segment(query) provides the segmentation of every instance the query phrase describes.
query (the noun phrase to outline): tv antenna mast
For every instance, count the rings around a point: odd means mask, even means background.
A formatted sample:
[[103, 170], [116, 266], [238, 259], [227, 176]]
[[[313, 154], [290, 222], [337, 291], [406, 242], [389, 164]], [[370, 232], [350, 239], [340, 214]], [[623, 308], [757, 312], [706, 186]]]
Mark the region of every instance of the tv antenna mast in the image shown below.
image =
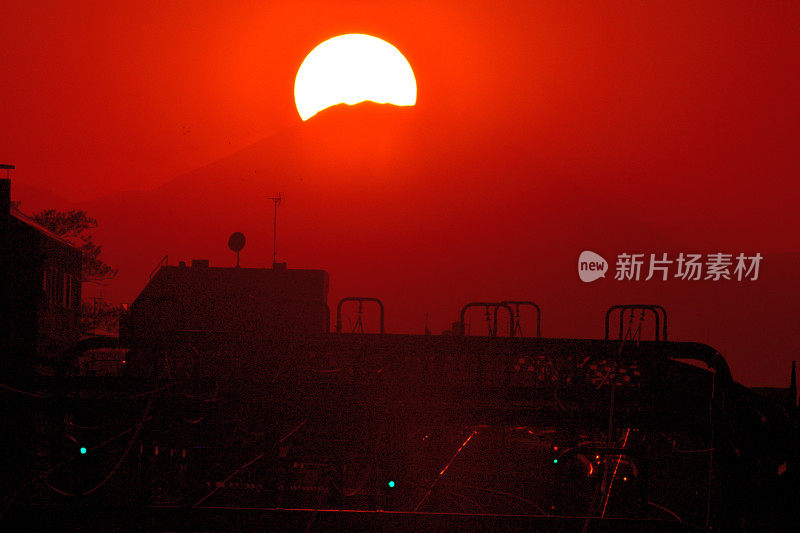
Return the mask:
[[277, 197], [273, 197], [267, 198], [273, 201], [274, 205], [274, 213], [273, 236], [273, 269], [277, 263], [276, 258], [277, 227], [277, 209], [280, 204], [282, 200], [282, 193], [279, 192]]

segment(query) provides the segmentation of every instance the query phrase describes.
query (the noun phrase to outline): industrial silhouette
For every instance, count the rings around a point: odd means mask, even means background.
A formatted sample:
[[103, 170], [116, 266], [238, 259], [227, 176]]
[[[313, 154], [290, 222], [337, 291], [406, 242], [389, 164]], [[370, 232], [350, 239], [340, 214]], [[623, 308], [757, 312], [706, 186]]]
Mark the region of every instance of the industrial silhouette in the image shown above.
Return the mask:
[[[271, 269], [240, 266], [246, 236], [233, 232], [227, 244], [237, 255], [235, 267], [218, 267], [205, 260], [160, 263], [129, 308], [118, 337], [79, 337], [74, 305], [79, 301], [79, 254], [10, 207], [10, 180], [2, 180], [3, 290], [3, 519], [14, 527], [57, 520], [65, 527], [110, 528], [134, 516], [137, 524], [195, 529], [252, 527], [338, 529], [487, 529], [532, 527], [591, 531], [780, 528], [793, 523], [798, 486], [797, 387], [794, 365], [789, 388], [755, 392], [733, 381], [724, 356], [703, 343], [669, 341], [666, 309], [656, 305], [627, 304], [612, 307], [598, 322], [606, 331], [603, 339], [549, 338], [546, 334], [546, 311], [525, 295], [504, 295], [496, 301], [468, 303], [454, 313], [452, 329], [438, 336], [386, 333], [383, 302], [377, 297], [349, 297], [329, 305], [327, 271], [289, 268], [274, 255]], [[105, 362], [103, 375], [88, 371], [100, 357]]]

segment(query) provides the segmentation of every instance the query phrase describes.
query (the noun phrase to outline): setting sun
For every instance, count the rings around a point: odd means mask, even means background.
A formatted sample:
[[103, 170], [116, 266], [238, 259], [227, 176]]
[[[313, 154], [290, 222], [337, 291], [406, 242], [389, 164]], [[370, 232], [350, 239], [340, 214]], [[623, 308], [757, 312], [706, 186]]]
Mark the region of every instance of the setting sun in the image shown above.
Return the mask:
[[411, 66], [399, 50], [389, 43], [378, 38], [363, 34], [346, 34], [325, 41], [312, 50], [302, 63], [296, 77], [294, 94], [298, 112], [304, 121], [326, 108], [341, 103], [352, 105], [365, 101], [403, 106], [410, 106], [416, 103], [416, 81]]

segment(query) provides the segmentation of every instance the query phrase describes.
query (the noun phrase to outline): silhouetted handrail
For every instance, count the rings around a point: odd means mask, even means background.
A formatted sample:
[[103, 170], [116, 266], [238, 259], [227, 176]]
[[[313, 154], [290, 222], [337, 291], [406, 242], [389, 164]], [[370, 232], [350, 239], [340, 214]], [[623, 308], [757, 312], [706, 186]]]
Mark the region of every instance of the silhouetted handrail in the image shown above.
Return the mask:
[[368, 297], [345, 297], [340, 300], [337, 306], [336, 332], [341, 334], [342, 328], [342, 321], [341, 312], [343, 304], [350, 301], [365, 302], [374, 302], [378, 304], [380, 311], [380, 332], [381, 334], [385, 333], [384, 326], [384, 305], [378, 298]]
[[[505, 304], [509, 306], [517, 306], [517, 312], [514, 316], [513, 320], [519, 325], [518, 319], [519, 319], [518, 307], [524, 305], [533, 307], [536, 311], [536, 336], [541, 338], [541, 309], [534, 301], [503, 301], [499, 304]], [[495, 308], [494, 316], [495, 324], [495, 328], [496, 330], [497, 318], [497, 308]]]
[[[665, 309], [659, 305], [633, 304], [627, 304], [623, 305], [614, 305], [607, 310], [605, 317], [605, 334], [604, 339], [609, 341], [610, 331], [610, 316], [615, 310], [620, 310], [619, 329], [619, 338], [623, 339], [624, 323], [624, 315], [626, 311], [645, 310], [652, 312], [655, 317], [655, 341], [667, 340], [667, 315]], [[663, 317], [663, 328], [660, 327], [660, 323]]]
[[501, 302], [470, 302], [462, 307], [460, 315], [460, 322], [463, 332], [462, 334], [465, 334], [465, 319], [467, 310], [472, 307], [485, 307], [494, 309], [494, 326], [490, 332], [492, 337], [496, 336], [497, 332], [497, 309], [501, 307], [505, 308], [509, 313], [510, 322], [509, 329], [509, 336], [514, 338], [514, 314], [512, 309], [508, 304]]
[[166, 263], [168, 266], [168, 255], [165, 255], [151, 272], [149, 278], [150, 279], [152, 279], [162, 265]]

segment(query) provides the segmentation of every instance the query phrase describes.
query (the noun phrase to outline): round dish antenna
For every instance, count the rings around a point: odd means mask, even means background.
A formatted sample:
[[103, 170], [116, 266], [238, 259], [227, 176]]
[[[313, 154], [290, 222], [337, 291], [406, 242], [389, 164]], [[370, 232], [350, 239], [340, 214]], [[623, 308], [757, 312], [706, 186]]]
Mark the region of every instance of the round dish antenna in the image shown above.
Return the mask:
[[240, 251], [244, 248], [246, 241], [245, 235], [240, 232], [235, 232], [230, 235], [228, 242], [229, 249], [236, 253], [237, 260], [236, 265], [237, 269], [239, 267], [239, 263]]

